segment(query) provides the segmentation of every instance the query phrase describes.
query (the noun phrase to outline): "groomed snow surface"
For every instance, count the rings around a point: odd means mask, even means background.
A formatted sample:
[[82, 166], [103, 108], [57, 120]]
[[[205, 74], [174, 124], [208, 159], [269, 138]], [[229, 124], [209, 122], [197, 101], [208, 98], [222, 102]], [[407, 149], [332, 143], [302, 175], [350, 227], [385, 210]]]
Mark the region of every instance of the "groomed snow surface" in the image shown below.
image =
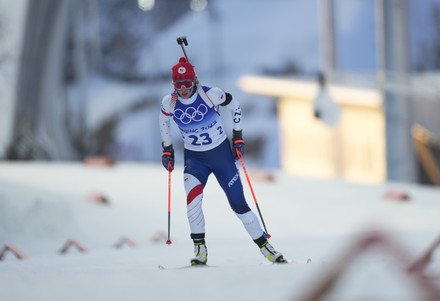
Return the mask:
[[[17, 259], [11, 251], [6, 252], [0, 264], [0, 300], [40, 300], [44, 301], [95, 300], [368, 300], [437, 300], [440, 283], [440, 264], [436, 250], [422, 273], [408, 273], [407, 268], [425, 253], [440, 236], [440, 189], [395, 183], [376, 185], [357, 184], [336, 180], [323, 180], [299, 178], [278, 171], [268, 172], [249, 170], [257, 198], [273, 245], [288, 258], [301, 261], [310, 258], [310, 264], [269, 265], [264, 259], [229, 206], [213, 176], [205, 188], [204, 203], [210, 268], [180, 268], [189, 264], [193, 249], [186, 218], [186, 206], [181, 165], [172, 174], [171, 245], [165, 245], [167, 226], [167, 172], [158, 164], [117, 164], [111, 167], [89, 166], [78, 163], [16, 163], [2, 162], [0, 168], [0, 248], [7, 246], [17, 249], [26, 259]], [[311, 297], [341, 262], [348, 264], [338, 280], [318, 298]], [[393, 200], [385, 196], [392, 190], [408, 195], [407, 201]], [[69, 239], [86, 248], [84, 253], [72, 244], [63, 255], [59, 252]], [[257, 212], [243, 173], [242, 179], [249, 205]]]

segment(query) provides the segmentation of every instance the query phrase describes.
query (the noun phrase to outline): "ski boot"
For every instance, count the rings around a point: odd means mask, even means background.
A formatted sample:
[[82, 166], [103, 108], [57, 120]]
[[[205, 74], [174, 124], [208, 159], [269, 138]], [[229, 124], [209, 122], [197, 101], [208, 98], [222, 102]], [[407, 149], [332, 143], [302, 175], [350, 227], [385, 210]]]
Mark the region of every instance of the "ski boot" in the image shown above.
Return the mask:
[[194, 258], [191, 259], [191, 265], [206, 265], [207, 261], [207, 248], [205, 243], [201, 242], [195, 242], [194, 245]]
[[270, 262], [275, 263], [287, 263], [287, 262], [284, 258], [282, 253], [276, 251], [270, 243], [267, 240], [261, 245], [260, 250], [261, 252]]

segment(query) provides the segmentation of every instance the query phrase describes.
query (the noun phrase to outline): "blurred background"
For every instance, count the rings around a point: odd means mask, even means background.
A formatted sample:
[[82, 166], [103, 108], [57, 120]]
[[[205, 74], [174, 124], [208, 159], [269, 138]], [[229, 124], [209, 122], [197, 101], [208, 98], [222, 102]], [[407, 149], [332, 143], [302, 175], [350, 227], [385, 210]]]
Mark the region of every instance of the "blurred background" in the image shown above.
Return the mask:
[[[0, 160], [81, 161], [91, 157], [107, 158], [112, 162], [159, 162], [161, 153], [158, 116], [162, 97], [173, 91], [170, 76], [171, 68], [183, 54], [175, 39], [184, 35], [188, 40], [187, 52], [203, 85], [217, 86], [230, 93], [241, 102], [244, 115], [244, 135], [247, 145], [246, 162], [255, 168], [280, 169], [297, 175], [367, 182], [397, 181], [440, 185], [440, 0], [204, 0], [0, 0]], [[182, 163], [182, 148], [178, 129], [173, 126], [177, 165]], [[226, 112], [222, 112], [226, 125], [233, 132]], [[317, 75], [326, 80], [319, 84]]]

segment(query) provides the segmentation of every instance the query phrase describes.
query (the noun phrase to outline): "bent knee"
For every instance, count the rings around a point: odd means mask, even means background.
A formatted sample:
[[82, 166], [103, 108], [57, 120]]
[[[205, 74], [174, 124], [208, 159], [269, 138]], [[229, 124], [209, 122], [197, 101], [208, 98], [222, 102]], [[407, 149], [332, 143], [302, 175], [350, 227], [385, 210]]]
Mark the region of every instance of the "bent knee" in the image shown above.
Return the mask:
[[237, 204], [231, 203], [231, 207], [233, 211], [237, 214], [243, 214], [248, 212], [251, 211], [251, 210], [245, 201], [244, 204], [240, 203], [241, 204]]
[[187, 173], [185, 173], [184, 176], [184, 184], [185, 190], [187, 195], [196, 187], [200, 185], [203, 187], [202, 183], [196, 177], [191, 174]]

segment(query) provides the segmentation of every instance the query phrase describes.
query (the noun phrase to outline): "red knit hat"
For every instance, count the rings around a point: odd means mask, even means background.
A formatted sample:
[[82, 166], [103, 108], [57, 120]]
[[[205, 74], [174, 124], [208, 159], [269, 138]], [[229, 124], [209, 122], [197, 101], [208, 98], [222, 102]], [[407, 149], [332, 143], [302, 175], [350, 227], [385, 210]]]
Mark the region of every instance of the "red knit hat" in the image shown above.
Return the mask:
[[195, 72], [193, 66], [189, 63], [187, 61], [184, 56], [179, 59], [179, 63], [178, 63], [172, 67], [172, 80], [175, 81], [189, 80], [193, 81], [195, 78]]

